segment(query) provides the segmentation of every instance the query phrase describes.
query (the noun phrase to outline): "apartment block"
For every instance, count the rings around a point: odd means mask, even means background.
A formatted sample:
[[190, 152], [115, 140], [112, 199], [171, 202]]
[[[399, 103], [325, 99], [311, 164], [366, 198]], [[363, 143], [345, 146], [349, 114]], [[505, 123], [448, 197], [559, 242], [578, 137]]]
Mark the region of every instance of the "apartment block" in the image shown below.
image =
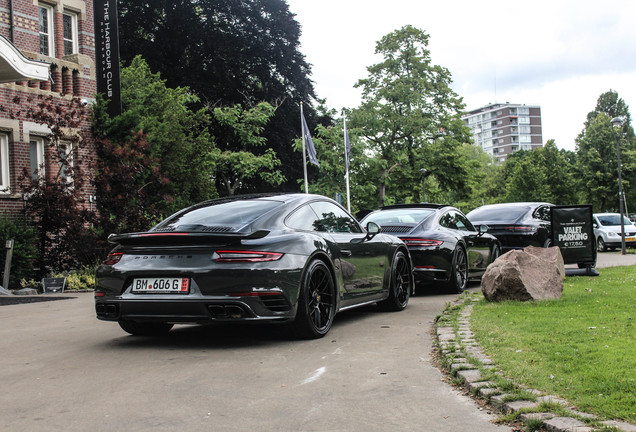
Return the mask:
[[487, 153], [500, 163], [505, 161], [508, 155], [519, 150], [532, 150], [543, 146], [541, 115], [541, 106], [520, 104], [498, 103], [488, 105], [471, 111], [463, 115], [462, 119], [471, 130], [473, 135], [475, 144], [481, 147]]

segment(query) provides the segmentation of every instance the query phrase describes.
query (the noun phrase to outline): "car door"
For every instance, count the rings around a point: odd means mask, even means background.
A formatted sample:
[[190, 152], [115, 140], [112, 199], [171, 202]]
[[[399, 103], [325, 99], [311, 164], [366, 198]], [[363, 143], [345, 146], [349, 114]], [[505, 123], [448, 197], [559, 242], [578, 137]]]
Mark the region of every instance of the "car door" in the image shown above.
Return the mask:
[[491, 243], [489, 239], [479, 233], [468, 219], [459, 211], [453, 210], [452, 213], [455, 226], [464, 238], [467, 246], [468, 261], [469, 269], [472, 272], [485, 270], [489, 262]]
[[357, 303], [363, 297], [374, 298], [382, 294], [384, 276], [385, 270], [389, 264], [388, 260], [391, 244], [375, 239], [351, 242], [355, 239], [359, 240], [365, 237], [366, 233], [357, 221], [343, 209], [335, 204], [328, 201], [316, 201], [309, 204], [318, 217], [318, 223], [322, 232], [332, 240], [334, 247], [334, 262], [339, 268], [344, 288], [342, 292], [342, 305], [347, 306], [347, 299]]
[[550, 205], [541, 205], [533, 211], [532, 216], [538, 226], [538, 240], [540, 244], [537, 246], [547, 246], [552, 245], [551, 234], [551, 214]]

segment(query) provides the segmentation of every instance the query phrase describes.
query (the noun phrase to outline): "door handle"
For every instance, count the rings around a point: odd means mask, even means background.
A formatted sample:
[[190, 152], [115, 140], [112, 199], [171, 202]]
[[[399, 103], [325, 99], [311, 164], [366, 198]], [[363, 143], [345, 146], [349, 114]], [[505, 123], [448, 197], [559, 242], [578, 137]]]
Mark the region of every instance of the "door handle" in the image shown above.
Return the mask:
[[341, 252], [342, 255], [348, 257], [350, 257], [352, 254], [351, 250], [342, 249]]

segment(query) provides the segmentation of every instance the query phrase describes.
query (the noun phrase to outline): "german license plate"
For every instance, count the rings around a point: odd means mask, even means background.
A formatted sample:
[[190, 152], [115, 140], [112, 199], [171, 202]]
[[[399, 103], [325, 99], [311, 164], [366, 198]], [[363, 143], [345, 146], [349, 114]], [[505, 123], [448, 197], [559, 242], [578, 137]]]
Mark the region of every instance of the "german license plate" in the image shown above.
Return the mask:
[[189, 293], [189, 278], [134, 278], [132, 286], [132, 293]]

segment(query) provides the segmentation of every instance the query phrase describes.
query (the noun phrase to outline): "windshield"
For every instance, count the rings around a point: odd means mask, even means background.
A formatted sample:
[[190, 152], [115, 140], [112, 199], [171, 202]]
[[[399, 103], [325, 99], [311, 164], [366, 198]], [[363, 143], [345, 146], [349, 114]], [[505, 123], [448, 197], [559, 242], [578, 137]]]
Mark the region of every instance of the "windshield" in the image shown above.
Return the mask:
[[257, 218], [275, 207], [280, 205], [281, 203], [277, 201], [261, 200], [239, 200], [219, 203], [212, 203], [202, 206], [196, 206], [187, 211], [178, 213], [174, 215], [157, 225], [153, 230], [179, 229], [196, 230], [205, 230], [205, 228], [222, 226], [241, 227], [252, 222]]
[[431, 209], [407, 208], [409, 209], [395, 209], [383, 210], [370, 214], [364, 219], [364, 223], [370, 222], [374, 222], [381, 226], [393, 224], [418, 224], [427, 218], [435, 212], [435, 210]]
[[[606, 226], [616, 226], [620, 225], [620, 214], [613, 215], [601, 215], [597, 217], [601, 225]], [[623, 225], [632, 225], [632, 222], [628, 218], [624, 216], [623, 219]]]
[[484, 208], [479, 208], [469, 212], [467, 216], [473, 223], [476, 221], [487, 221], [492, 223], [497, 222], [507, 222], [516, 221], [528, 212], [529, 208], [525, 207], [488, 207]]

